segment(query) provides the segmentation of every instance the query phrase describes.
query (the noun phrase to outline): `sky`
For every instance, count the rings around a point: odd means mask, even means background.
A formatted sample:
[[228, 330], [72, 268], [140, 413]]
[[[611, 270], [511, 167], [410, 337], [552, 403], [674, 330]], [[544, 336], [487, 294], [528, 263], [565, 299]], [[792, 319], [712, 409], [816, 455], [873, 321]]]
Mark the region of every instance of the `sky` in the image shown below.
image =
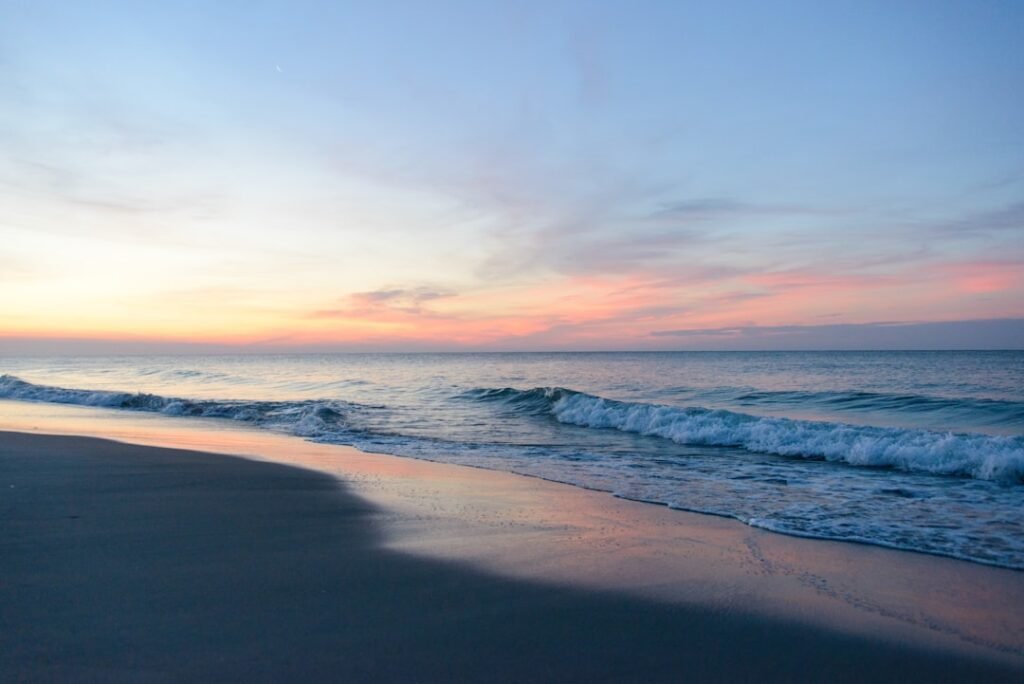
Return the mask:
[[0, 0], [0, 352], [545, 350], [1024, 347], [1024, 3], [990, 1], [608, 2], [64, 2]]

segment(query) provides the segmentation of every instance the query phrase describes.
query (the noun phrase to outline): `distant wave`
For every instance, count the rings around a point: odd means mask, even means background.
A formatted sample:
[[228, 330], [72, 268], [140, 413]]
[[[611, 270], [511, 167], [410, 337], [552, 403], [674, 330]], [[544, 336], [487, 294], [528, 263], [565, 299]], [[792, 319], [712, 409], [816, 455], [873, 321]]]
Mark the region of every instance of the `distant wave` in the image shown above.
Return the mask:
[[986, 415], [991, 423], [1002, 424], [1024, 424], [1024, 402], [996, 399], [969, 397], [963, 398], [914, 394], [895, 394], [864, 391], [766, 391], [749, 389], [735, 391], [727, 398], [742, 405], [814, 405], [826, 407], [833, 410], [910, 412], [914, 413], [937, 412], [969, 412], [976, 415]]
[[755, 416], [731, 411], [619, 401], [556, 387], [521, 390], [512, 388], [471, 390], [464, 396], [477, 400], [503, 403], [514, 409], [538, 415], [549, 414], [561, 423], [590, 428], [604, 428], [667, 439], [680, 444], [737, 447], [756, 453], [840, 462], [856, 466], [888, 467], [906, 471], [960, 476], [1011, 483], [1024, 483], [1024, 438], [936, 432], [927, 430], [888, 428]]
[[140, 377], [158, 377], [165, 380], [182, 380], [206, 383], [226, 382], [231, 383], [243, 383], [244, 379], [237, 376], [215, 371], [180, 368], [169, 369], [165, 368], [141, 368], [136, 371]]

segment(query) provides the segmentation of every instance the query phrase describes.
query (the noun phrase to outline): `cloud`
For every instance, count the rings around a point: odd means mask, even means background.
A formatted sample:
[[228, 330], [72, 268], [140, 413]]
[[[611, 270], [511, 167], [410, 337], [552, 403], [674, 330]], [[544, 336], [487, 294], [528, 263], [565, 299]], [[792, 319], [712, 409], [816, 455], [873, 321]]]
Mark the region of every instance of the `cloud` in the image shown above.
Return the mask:
[[675, 338], [699, 342], [708, 348], [721, 349], [1015, 349], [1024, 349], [1024, 318], [1003, 318], [951, 321], [914, 322], [906, 321], [884, 321], [864, 323], [807, 325], [737, 326], [652, 331], [650, 337]]
[[936, 266], [933, 270], [941, 278], [952, 282], [959, 292], [972, 294], [983, 294], [1007, 291], [1021, 286], [1024, 282], [1024, 261], [991, 260], [987, 261], [948, 263]]
[[658, 217], [669, 216], [706, 216], [712, 214], [727, 214], [744, 212], [751, 210], [753, 206], [733, 199], [721, 198], [697, 198], [667, 203], [651, 215]]
[[385, 289], [354, 293], [349, 296], [353, 300], [366, 303], [381, 304], [385, 303], [389, 305], [399, 304], [419, 306], [422, 302], [454, 296], [452, 293], [438, 291], [423, 287], [408, 289]]
[[266, 352], [261, 348], [250, 348], [244, 345], [225, 343], [215, 343], [187, 340], [148, 338], [79, 337], [13, 336], [0, 336], [0, 356], [45, 355], [89, 355], [154, 354], [212, 354], [258, 352]]
[[981, 211], [966, 215], [934, 225], [932, 230], [942, 233], [954, 234], [961, 233], [1016, 231], [1024, 232], [1024, 201], [1017, 201], [998, 208]]
[[[518, 211], [496, 233], [495, 248], [478, 273], [483, 280], [499, 280], [547, 271], [570, 276], [592, 274], [646, 275], [694, 270], [718, 269], [747, 270], [755, 257], [762, 272], [820, 260], [822, 253], [845, 241], [832, 227], [834, 217], [850, 214], [848, 210], [820, 208], [808, 205], [755, 203], [727, 197], [699, 197], [660, 203], [653, 211], [648, 208], [667, 192], [667, 188], [654, 182], [610, 173], [601, 177], [597, 193], [540, 203], [533, 212]], [[846, 270], [879, 261], [881, 250], [887, 259], [893, 258], [876, 243], [845, 247]], [[754, 232], [764, 222], [765, 230]], [[916, 248], [910, 259], [920, 254]], [[556, 179], [553, 188], [562, 182]]]
[[389, 288], [351, 293], [341, 299], [343, 306], [336, 308], [316, 310], [309, 315], [313, 318], [370, 318], [383, 314], [398, 314], [438, 316], [437, 314], [428, 310], [425, 304], [438, 300], [456, 297], [458, 293], [423, 286], [408, 288]]
[[836, 210], [829, 210], [805, 205], [752, 203], [725, 197], [699, 197], [663, 203], [661, 207], [650, 214], [650, 218], [661, 219], [671, 218], [701, 220], [731, 216], [780, 215], [828, 215], [842, 213]]
[[655, 265], [675, 261], [680, 249], [710, 242], [710, 236], [692, 230], [658, 230], [650, 232], [624, 231], [622, 235], [593, 237], [589, 239], [571, 240], [577, 244], [558, 244], [548, 245], [550, 252], [547, 259], [558, 272], [569, 274], [588, 273], [626, 273], [653, 269]]
[[765, 288], [775, 293], [782, 294], [787, 292], [811, 289], [819, 293], [843, 290], [853, 290], [860, 291], [871, 288], [893, 286], [905, 282], [905, 278], [875, 273], [848, 273], [798, 269], [790, 269], [781, 271], [751, 272], [744, 275], [744, 281], [753, 285]]

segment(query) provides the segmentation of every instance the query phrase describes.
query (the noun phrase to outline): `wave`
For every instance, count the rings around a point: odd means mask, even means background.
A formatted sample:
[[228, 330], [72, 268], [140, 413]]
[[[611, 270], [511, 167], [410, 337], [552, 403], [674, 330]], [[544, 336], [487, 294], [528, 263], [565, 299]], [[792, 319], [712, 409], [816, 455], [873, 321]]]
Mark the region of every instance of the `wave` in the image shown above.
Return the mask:
[[75, 389], [33, 384], [11, 375], [0, 375], [0, 398], [131, 410], [168, 415], [227, 419], [285, 431], [298, 436], [316, 438], [328, 435], [335, 436], [346, 429], [346, 414], [358, 406], [349, 402], [334, 400], [268, 401], [240, 401], [194, 400], [143, 393]]
[[196, 382], [207, 383], [224, 382], [238, 384], [244, 384], [247, 379], [221, 372], [181, 368], [140, 368], [136, 372], [139, 376], [148, 377], [156, 377], [168, 381], [182, 380]]
[[[660, 399], [677, 404], [685, 402], [701, 405], [743, 410], [747, 408], [774, 411], [790, 409], [796, 412], [816, 412], [828, 415], [855, 414], [862, 416], [876, 414], [899, 420], [903, 418], [928, 429], [942, 429], [935, 426], [945, 423], [981, 428], [1009, 430], [1010, 434], [1018, 434], [1024, 426], [1024, 402], [1018, 399], [974, 396], [956, 396], [914, 393], [897, 393], [860, 390], [765, 390], [748, 387], [689, 387], [684, 386], [664, 389], [650, 396], [655, 401]], [[920, 421], [935, 423], [931, 427]]]
[[[959, 476], [1012, 484], [1024, 484], [1024, 438], [857, 425], [757, 416], [726, 410], [621, 401], [556, 387], [522, 390], [511, 388], [469, 390], [460, 396], [471, 400], [503, 404], [516, 413], [552, 417], [560, 423], [586, 428], [609, 429], [665, 439], [684, 445], [734, 447], [761, 454], [836, 462], [854, 466], [882, 467], [912, 472]], [[385, 408], [336, 400], [254, 401], [193, 400], [142, 393], [73, 389], [29, 383], [11, 375], [0, 375], [0, 398], [133, 410], [176, 416], [219, 418], [239, 421], [308, 438], [331, 441], [351, 441], [358, 436], [366, 437], [365, 430], [352, 428], [349, 418], [360, 411]]]
[[747, 390], [736, 392], [732, 399], [741, 404], [754, 405], [769, 405], [773, 404], [794, 405], [816, 404], [839, 410], [864, 411], [902, 411], [919, 413], [923, 412], [964, 411], [988, 414], [993, 421], [1011, 423], [1024, 422], [1024, 402], [1000, 399], [967, 397], [962, 398], [916, 394], [895, 394], [864, 391], [799, 391], [795, 390], [777, 391]]
[[667, 439], [682, 445], [737, 447], [755, 453], [839, 462], [855, 466], [887, 467], [905, 471], [960, 476], [1011, 483], [1024, 483], [1024, 438], [879, 427], [756, 416], [724, 410], [619, 401], [562, 388], [554, 387], [523, 390], [511, 388], [471, 390], [463, 395], [470, 399], [502, 403], [515, 410], [538, 415], [549, 414], [562, 423], [588, 428], [610, 429]]

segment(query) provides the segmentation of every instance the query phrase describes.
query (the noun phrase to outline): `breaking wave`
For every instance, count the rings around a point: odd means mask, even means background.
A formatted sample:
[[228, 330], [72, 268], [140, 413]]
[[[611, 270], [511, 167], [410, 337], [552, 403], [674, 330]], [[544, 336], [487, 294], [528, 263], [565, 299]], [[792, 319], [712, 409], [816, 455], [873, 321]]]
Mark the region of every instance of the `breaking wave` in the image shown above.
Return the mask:
[[345, 429], [345, 415], [357, 405], [337, 400], [266, 401], [240, 401], [196, 400], [168, 397], [152, 394], [97, 390], [73, 389], [29, 383], [13, 375], [0, 375], [0, 398], [121, 409], [177, 416], [220, 418], [248, 423], [267, 428], [285, 431], [298, 436], [316, 438], [335, 434]]
[[619, 401], [556, 387], [521, 390], [510, 388], [473, 390], [464, 394], [467, 398], [506, 404], [512, 409], [538, 415], [549, 414], [562, 423], [588, 428], [609, 429], [667, 439], [679, 444], [736, 447], [755, 453], [839, 462], [855, 466], [886, 467], [905, 471], [959, 476], [1010, 483], [1024, 483], [1024, 438], [879, 427], [757, 416], [724, 410]]
[[[1024, 436], [997, 436], [869, 426], [774, 417], [762, 417], [726, 410], [620, 401], [558, 387], [521, 390], [511, 388], [470, 390], [462, 396], [474, 400], [500, 403], [519, 413], [552, 417], [560, 423], [587, 428], [609, 429], [665, 439], [683, 445], [735, 447], [756, 453], [933, 474], [957, 476], [1019, 484], [1024, 482]], [[368, 407], [339, 400], [258, 401], [194, 400], [143, 393], [75, 389], [33, 384], [10, 375], [1, 375], [0, 398], [82, 405], [159, 413], [169, 415], [228, 419], [284, 431], [303, 437], [339, 439], [348, 432], [346, 414]]]

